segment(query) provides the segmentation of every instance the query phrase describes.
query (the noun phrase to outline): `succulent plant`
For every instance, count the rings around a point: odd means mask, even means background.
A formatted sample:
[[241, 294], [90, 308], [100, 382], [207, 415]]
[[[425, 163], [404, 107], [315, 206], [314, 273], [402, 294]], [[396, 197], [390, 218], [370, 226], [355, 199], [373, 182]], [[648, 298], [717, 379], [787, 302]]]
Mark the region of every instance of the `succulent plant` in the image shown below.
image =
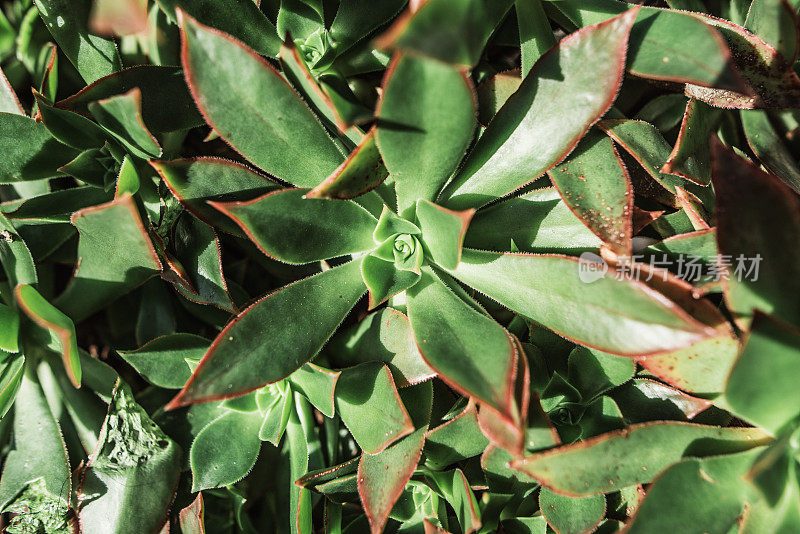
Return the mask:
[[788, 533], [800, 531], [799, 254], [794, 246], [800, 231], [798, 6], [786, 0], [752, 0], [752, 4], [674, 0], [651, 6], [608, 0], [155, 0], [6, 0], [0, 13], [0, 450], [0, 510], [8, 533], [293, 532], [504, 533]]

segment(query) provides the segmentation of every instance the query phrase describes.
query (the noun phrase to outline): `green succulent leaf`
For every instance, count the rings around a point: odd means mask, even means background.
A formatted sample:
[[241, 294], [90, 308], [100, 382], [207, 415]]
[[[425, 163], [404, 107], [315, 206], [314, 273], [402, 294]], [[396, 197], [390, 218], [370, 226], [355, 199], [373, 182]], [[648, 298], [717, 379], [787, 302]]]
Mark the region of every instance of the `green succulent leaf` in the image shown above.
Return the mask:
[[472, 137], [475, 126], [475, 99], [472, 84], [464, 70], [421, 56], [404, 54], [397, 57], [390, 66], [378, 112], [377, 141], [386, 166], [395, 181], [398, 198], [399, 213], [404, 214], [420, 198], [433, 201], [462, 158]]
[[236, 222], [261, 251], [275, 259], [294, 264], [301, 264], [369, 250], [375, 246], [372, 236], [377, 220], [365, 209], [353, 201], [322, 198], [307, 198], [308, 189], [289, 189], [276, 191], [247, 202], [211, 204]]
[[[462, 254], [462, 261], [452, 273], [455, 278], [495, 299], [502, 304], [532, 320], [542, 324], [568, 338], [603, 351], [632, 356], [678, 349], [713, 335], [713, 331], [689, 316], [676, 305], [640, 282], [630, 279], [619, 279], [606, 272], [590, 283], [582, 282], [577, 259], [558, 256], [483, 252], [465, 248]], [[589, 322], [571, 319], [571, 310], [581, 310], [592, 314], [593, 320]]]
[[664, 469], [686, 457], [705, 457], [744, 451], [769, 443], [770, 439], [763, 431], [751, 428], [724, 428], [675, 422], [654, 422], [631, 426], [624, 430], [612, 432], [581, 442], [552, 449], [512, 462], [512, 466], [534, 478], [544, 486], [564, 495], [585, 496], [611, 492], [633, 484], [650, 482]]
[[80, 321], [104, 306], [111, 299], [117, 298], [138, 286], [161, 271], [161, 263], [144, 228], [136, 206], [131, 196], [126, 194], [108, 203], [84, 209], [73, 215], [72, 222], [81, 236], [78, 248], [79, 266], [73, 278], [64, 291], [56, 300], [54, 304], [75, 321]]
[[75, 94], [57, 102], [56, 107], [75, 111], [82, 114], [88, 111], [88, 104], [126, 93], [137, 87], [141, 92], [141, 114], [143, 122], [151, 132], [170, 132], [203, 124], [203, 118], [195, 106], [187, 86], [181, 68], [172, 66], [138, 65], [104, 76]]
[[408, 291], [408, 308], [409, 318], [417, 345], [428, 365], [452, 386], [492, 406], [510, 419], [512, 411], [513, 374], [516, 357], [516, 349], [508, 332], [482, 310], [451, 280], [447, 283], [428, 266], [422, 269], [422, 279]]
[[96, 120], [128, 150], [135, 156], [145, 159], [158, 157], [162, 154], [162, 149], [157, 141], [145, 126], [142, 117], [141, 90], [136, 88], [124, 94], [88, 104], [88, 108]]
[[414, 426], [397, 392], [395, 384], [388, 367], [378, 362], [370, 362], [343, 370], [336, 387], [335, 398], [337, 412], [365, 454], [377, 454], [399, 439], [414, 432]]
[[147, 381], [162, 388], [179, 389], [183, 387], [191, 375], [191, 369], [187, 361], [199, 362], [209, 347], [210, 343], [207, 339], [191, 334], [180, 333], [163, 336], [153, 340], [133, 351], [120, 351], [120, 355]]
[[478, 421], [476, 405], [472, 402], [460, 413], [429, 431], [426, 436], [425, 445], [425, 463], [435, 469], [443, 469], [455, 463], [482, 454], [489, 444], [489, 441], [482, 432]]
[[[373, 254], [368, 254], [361, 260], [361, 271], [363, 280], [369, 291], [369, 309], [373, 309], [393, 296], [413, 286], [420, 280], [421, 276], [419, 271], [400, 269], [394, 261], [388, 261]], [[394, 240], [389, 239], [389, 243], [394, 251]], [[417, 252], [417, 257], [421, 257], [421, 253]]]
[[103, 147], [108, 137], [104, 130], [92, 121], [81, 115], [71, 111], [58, 108], [52, 105], [39, 93], [35, 92], [34, 94], [39, 112], [43, 123], [54, 137], [60, 142], [79, 150], [84, 150]]
[[191, 468], [193, 477], [192, 488], [193, 492], [232, 484], [242, 479], [250, 472], [258, 457], [261, 445], [258, 433], [262, 421], [258, 413], [245, 413], [234, 411], [229, 411], [212, 422], [197, 435], [190, 450]]
[[703, 185], [708, 185], [711, 180], [711, 161], [710, 148], [707, 141], [720, 116], [720, 111], [694, 98], [689, 101], [684, 114], [677, 140], [672, 151], [660, 170], [662, 173], [673, 174]]
[[120, 57], [116, 45], [113, 41], [89, 33], [87, 26], [91, 4], [90, 0], [34, 0], [43, 21], [63, 52], [88, 84], [122, 69]]
[[362, 453], [358, 467], [358, 484], [359, 494], [370, 524], [372, 532], [382, 532], [394, 505], [414, 472], [421, 455], [427, 428], [423, 427], [408, 435], [389, 447], [376, 454]]
[[335, 390], [341, 371], [335, 371], [321, 367], [312, 363], [308, 363], [290, 375], [289, 379], [292, 384], [292, 388], [306, 397], [311, 404], [327, 417], [333, 417], [335, 412]]
[[249, 0], [157, 0], [158, 4], [173, 21], [178, 21], [176, 10], [180, 9], [201, 23], [231, 35], [262, 55], [271, 56], [277, 56], [280, 45], [280, 38], [274, 25], [265, 14], [260, 11], [257, 4]]
[[[589, 128], [611, 107], [622, 79], [628, 36], [638, 10], [632, 10], [607, 22], [575, 32], [560, 42], [540, 59], [514, 95], [507, 101], [475, 146], [456, 176], [443, 193], [443, 205], [452, 209], [479, 207], [496, 197], [504, 195], [530, 182], [565, 158]], [[576, 98], [582, 102], [581, 106], [575, 106]]]
[[750, 146], [758, 158], [768, 169], [796, 192], [800, 192], [800, 170], [795, 159], [784, 145], [779, 135], [775, 130], [766, 111], [760, 110], [741, 110], [740, 115], [745, 135]]
[[548, 175], [567, 205], [587, 226], [593, 232], [616, 251], [623, 253], [631, 251], [633, 191], [626, 168], [616, 151], [611, 140], [602, 136], [598, 131], [592, 130], [582, 140], [567, 160], [550, 171]]
[[10, 183], [54, 177], [60, 175], [59, 168], [68, 163], [78, 155], [78, 151], [60, 143], [55, 139], [45, 126], [28, 117], [11, 113], [0, 113], [0, 152], [4, 155], [0, 160], [0, 183]]
[[427, 254], [432, 262], [446, 269], [453, 269], [459, 264], [464, 236], [475, 210], [468, 210], [460, 212], [456, 212], [443, 208], [424, 199], [419, 199], [416, 204], [416, 216], [423, 235], [423, 240]]
[[[275, 69], [248, 48], [227, 36], [200, 24], [185, 15], [183, 25], [183, 65], [189, 86], [196, 103], [206, 119], [219, 135], [250, 161], [265, 171], [299, 187], [314, 187], [336, 171], [344, 157], [313, 113]], [[254, 119], [264, 126], [260, 134], [254, 137], [249, 131]], [[247, 79], [248, 83], [242, 83], [243, 77]]]
[[578, 534], [592, 531], [599, 525], [606, 513], [606, 501], [604, 496], [598, 495], [583, 497], [571, 497], [557, 494], [543, 486], [539, 495], [539, 506], [548, 524], [557, 532], [561, 534]]
[[170, 404], [173, 408], [193, 403], [237, 396], [287, 377], [316, 355], [365, 291], [358, 262], [353, 261], [291, 284], [257, 301], [238, 315], [220, 332], [186, 386]]
[[19, 234], [15, 227], [1, 211], [0, 214], [0, 250], [0, 263], [11, 285], [22, 284], [34, 284], [38, 281], [36, 266], [30, 251], [25, 242]]

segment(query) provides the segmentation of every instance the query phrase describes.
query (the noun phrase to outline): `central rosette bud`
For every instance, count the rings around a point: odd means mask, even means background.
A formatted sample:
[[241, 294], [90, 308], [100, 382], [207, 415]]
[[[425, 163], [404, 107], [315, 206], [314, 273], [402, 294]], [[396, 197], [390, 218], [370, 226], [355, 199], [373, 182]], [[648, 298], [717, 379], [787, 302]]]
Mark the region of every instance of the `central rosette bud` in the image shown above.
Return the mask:
[[385, 207], [372, 236], [377, 246], [362, 259], [362, 276], [369, 291], [371, 309], [393, 296], [414, 286], [422, 276], [422, 269], [454, 269], [458, 263], [464, 232], [473, 212], [453, 212], [425, 200], [419, 200], [404, 219]]

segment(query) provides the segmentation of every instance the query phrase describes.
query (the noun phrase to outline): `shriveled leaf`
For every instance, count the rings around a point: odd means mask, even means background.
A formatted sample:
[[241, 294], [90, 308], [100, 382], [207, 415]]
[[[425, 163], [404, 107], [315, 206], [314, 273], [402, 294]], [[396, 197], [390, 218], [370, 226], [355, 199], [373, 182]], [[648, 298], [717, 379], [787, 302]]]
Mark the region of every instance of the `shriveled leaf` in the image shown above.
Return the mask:
[[169, 506], [173, 498], [181, 469], [180, 459], [181, 451], [177, 444], [165, 434], [149, 417], [142, 407], [137, 404], [124, 384], [118, 383], [109, 407], [109, 411], [100, 433], [97, 447], [84, 468], [82, 482], [79, 492], [81, 505], [79, 513], [82, 533], [134, 533], [158, 531], [165, 522]]
[[634, 9], [608, 21], [573, 33], [562, 40], [539, 60], [518, 90], [503, 106], [479, 140], [454, 179], [443, 192], [443, 204], [453, 209], [480, 207], [494, 198], [508, 193], [533, 180], [562, 160], [570, 153], [592, 124], [609, 109], [615, 98], [623, 76], [628, 34], [639, 9]]
[[233, 397], [287, 377], [316, 355], [365, 291], [358, 262], [353, 261], [286, 286], [254, 303], [231, 321], [217, 337], [187, 384], [168, 407], [174, 408], [193, 403]]
[[534, 478], [544, 486], [564, 495], [581, 496], [612, 492], [634, 484], [650, 482], [664, 469], [685, 457], [705, 457], [744, 451], [767, 443], [771, 440], [763, 431], [751, 428], [724, 428], [675, 422], [655, 422], [633, 425], [624, 430], [607, 433], [587, 440], [553, 449], [512, 462], [512, 466]]

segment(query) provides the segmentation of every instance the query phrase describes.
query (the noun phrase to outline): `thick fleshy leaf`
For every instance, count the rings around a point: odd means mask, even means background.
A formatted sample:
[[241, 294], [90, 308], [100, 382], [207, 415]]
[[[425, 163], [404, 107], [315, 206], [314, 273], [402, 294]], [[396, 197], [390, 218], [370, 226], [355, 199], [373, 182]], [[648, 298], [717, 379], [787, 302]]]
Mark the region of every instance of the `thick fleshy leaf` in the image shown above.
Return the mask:
[[463, 532], [469, 534], [480, 529], [481, 525], [481, 512], [476, 498], [470, 487], [468, 480], [461, 469], [457, 469], [447, 472], [441, 472], [429, 471], [428, 474], [453, 509]]
[[571, 253], [598, 249], [602, 242], [569, 208], [554, 187], [536, 190], [518, 197], [513, 197], [479, 211], [474, 216], [467, 230], [464, 243], [467, 247], [500, 251], [549, 252], [560, 252]]
[[336, 50], [339, 55], [373, 31], [388, 21], [401, 10], [406, 3], [406, 0], [345, 0], [340, 2], [334, 19], [330, 27], [330, 37], [337, 43]]
[[405, 437], [388, 448], [374, 455], [362, 453], [358, 468], [358, 482], [359, 494], [373, 534], [380, 534], [383, 529], [396, 502], [412, 475], [420, 458], [427, 428], [423, 427], [412, 434]]
[[14, 355], [6, 353], [4, 354], [0, 353], [1, 360], [0, 361], [0, 418], [5, 417], [15, 401], [22, 382], [25, 369], [25, 359], [23, 355], [19, 354]]
[[773, 47], [740, 26], [726, 20], [699, 13], [692, 13], [692, 16], [719, 30], [731, 50], [733, 60], [746, 81], [750, 94], [745, 94], [738, 92], [687, 85], [684, 91], [687, 95], [704, 101], [714, 106], [723, 108], [756, 109], [762, 108], [766, 109], [796, 107], [800, 104], [800, 79], [787, 62]]
[[100, 126], [83, 116], [68, 110], [61, 109], [51, 105], [40, 93], [34, 91], [37, 107], [43, 123], [54, 137], [60, 142], [79, 150], [84, 150], [102, 147], [109, 137]]
[[307, 189], [288, 189], [274, 192], [247, 202], [225, 203], [212, 202], [211, 204], [235, 221], [262, 252], [275, 259], [294, 264], [301, 264], [369, 250], [375, 246], [372, 234], [378, 222], [368, 211], [353, 201], [322, 198], [306, 198]]
[[237, 310], [229, 294], [226, 280], [222, 268], [221, 250], [219, 240], [213, 229], [193, 217], [187, 216], [180, 218], [175, 227], [173, 242], [175, 249], [176, 257], [185, 270], [192, 286], [189, 290], [180, 284], [176, 284], [176, 288], [190, 300], [202, 303], [212, 304], [224, 310], [233, 313]]
[[789, 151], [772, 125], [769, 116], [765, 110], [742, 110], [740, 113], [743, 129], [749, 145], [760, 161], [786, 184], [797, 192], [800, 192], [800, 169], [795, 158]]
[[427, 266], [422, 271], [422, 279], [408, 291], [408, 313], [417, 346], [428, 364], [450, 385], [494, 407], [510, 420], [512, 416], [514, 367], [517, 357], [515, 347], [509, 334], [480, 308], [451, 280], [446, 282]]
[[231, 35], [235, 37], [260, 54], [273, 57], [277, 56], [281, 42], [277, 31], [274, 25], [265, 14], [258, 9], [258, 3], [248, 0], [157, 0], [158, 4], [173, 20], [177, 21], [176, 9], [179, 8], [201, 23]]
[[202, 492], [198, 492], [198, 494], [194, 501], [188, 506], [180, 511], [179, 518], [180, 527], [183, 534], [205, 534], [205, 507]]
[[553, 449], [512, 462], [512, 466], [534, 478], [544, 486], [564, 495], [581, 496], [612, 492], [631, 485], [650, 482], [665, 468], [686, 457], [703, 457], [745, 451], [769, 442], [770, 438], [761, 430], [750, 428], [724, 428], [676, 422], [654, 422], [631, 426], [624, 430], [607, 433], [587, 440]]
[[25, 112], [16, 93], [3, 72], [0, 68], [0, 112], [17, 114], [20, 115], [25, 115]]
[[605, 515], [606, 511], [606, 501], [604, 496], [598, 495], [583, 497], [569, 497], [555, 493], [544, 486], [539, 493], [539, 506], [549, 525], [559, 534], [581, 534], [594, 531]]
[[745, 28], [758, 36], [777, 50], [790, 66], [797, 58], [800, 41], [800, 34], [798, 28], [797, 8], [792, 6], [787, 0], [755, 0], [751, 5], [744, 24]]
[[198, 362], [206, 352], [210, 344], [210, 340], [191, 334], [179, 333], [160, 337], [133, 351], [120, 351], [120, 355], [148, 382], [159, 387], [177, 389], [182, 388], [191, 375], [191, 369], [187, 361]]
[[262, 419], [258, 412], [249, 413], [229, 411], [206, 426], [195, 438], [190, 451], [191, 468], [193, 477], [192, 491], [226, 486], [239, 481], [249, 473], [256, 461], [261, 447], [261, 441], [258, 434]]
[[125, 69], [100, 79], [75, 94], [56, 103], [56, 107], [86, 113], [88, 104], [130, 91], [135, 87], [139, 88], [142, 94], [141, 109], [142, 119], [149, 130], [156, 132], [167, 132], [196, 126], [203, 123], [203, 119], [193, 102], [184, 78], [182, 70], [178, 67], [149, 65], [140, 65]]
[[[197, 105], [210, 125], [232, 146], [254, 164], [269, 173], [298, 186], [313, 187], [335, 172], [344, 158], [317, 118], [276, 70], [262, 58], [240, 43], [227, 36], [194, 21], [187, 16], [183, 22], [183, 64], [188, 84]], [[258, 124], [258, 135], [251, 135], [253, 124]]]
[[[745, 510], [745, 500], [749, 497], [747, 484], [744, 480], [748, 467], [755, 461], [757, 450], [700, 460], [688, 459], [676, 464], [665, 471], [654, 482], [628, 528], [627, 532], [638, 534], [648, 534], [654, 529], [698, 533], [739, 531], [738, 521]], [[665, 515], [664, 510], [670, 510]]]
[[[731, 54], [720, 33], [689, 13], [643, 6], [631, 31], [630, 46], [627, 62], [627, 69], [635, 75], [647, 78], [685, 83], [694, 83], [700, 86], [744, 90], [742, 78], [732, 69]], [[612, 0], [598, 0], [588, 3], [577, 0], [562, 0], [555, 6], [567, 19], [578, 27], [599, 23], [632, 7], [628, 3]]]
[[127, 149], [133, 154], [144, 159], [160, 156], [162, 151], [157, 141], [145, 126], [142, 118], [141, 89], [135, 88], [129, 92], [88, 104], [88, 108], [97, 121], [101, 125], [109, 132]]
[[635, 424], [653, 420], [667, 420], [688, 421], [704, 411], [711, 406], [711, 401], [692, 396], [656, 380], [645, 378], [636, 378], [615, 390], [612, 394], [626, 422]]
[[422, 232], [414, 223], [400, 217], [390, 209], [384, 205], [377, 225], [375, 228], [373, 235], [375, 242], [382, 243], [398, 234], [407, 234], [416, 235]]
[[71, 319], [50, 303], [34, 288], [29, 285], [21, 284], [15, 288], [15, 297], [22, 310], [35, 322], [41, 327], [46, 329], [58, 338], [64, 366], [71, 381], [77, 389], [81, 384], [81, 369], [74, 324]]
[[[616, 142], [621, 146], [637, 160], [653, 179], [674, 195], [676, 193], [675, 188], [679, 186], [694, 192], [697, 188], [693, 188], [682, 178], [661, 172], [662, 167], [669, 157], [670, 148], [663, 136], [653, 125], [642, 121], [623, 119], [608, 119], [600, 122], [599, 126]], [[688, 160], [687, 165], [692, 173], [697, 174], [700, 169], [692, 169], [693, 160]]]
[[254, 303], [231, 321], [219, 334], [185, 387], [168, 406], [174, 408], [189, 404], [237, 396], [285, 378], [315, 356], [366, 290], [361, 277], [359, 262], [353, 261], [288, 285]]
[[[0, 510], [21, 513], [36, 511], [52, 514], [54, 520], [60, 520], [52, 526], [66, 528], [72, 484], [67, 453], [59, 426], [50, 409], [41, 386], [31, 373], [22, 378], [14, 414], [14, 446], [8, 453], [0, 480]], [[38, 505], [43, 501], [44, 506], [37, 511]]]
[[369, 309], [372, 310], [393, 296], [409, 288], [418, 282], [421, 276], [419, 272], [411, 270], [398, 269], [394, 262], [385, 260], [372, 254], [368, 254], [362, 260], [361, 265], [362, 277], [369, 291]]
[[475, 211], [471, 209], [459, 212], [452, 211], [432, 203], [426, 199], [421, 199], [416, 202], [416, 215], [423, 237], [423, 241], [427, 258], [434, 263], [446, 269], [454, 269], [460, 260], [461, 250], [466, 230]]
[[699, 100], [692, 98], [686, 107], [677, 140], [672, 151], [661, 168], [660, 172], [679, 176], [706, 186], [711, 180], [711, 160], [708, 140], [720, 116], [720, 111], [711, 107]]
[[594, 129], [581, 141], [567, 160], [547, 173], [568, 207], [599, 237], [616, 251], [624, 253], [631, 251], [633, 191], [626, 167], [617, 153], [611, 140]]
[[100, 433], [97, 447], [84, 468], [79, 494], [81, 531], [93, 534], [154, 532], [159, 530], [167, 518], [168, 509], [173, 499], [181, 469], [181, 451], [177, 444], [165, 434], [149, 417], [143, 408], [137, 404], [125, 385], [118, 383], [110, 404], [108, 414]]
[[629, 32], [637, 13], [636, 8], [608, 21], [575, 32], [563, 39], [540, 59], [514, 95], [508, 100], [479, 140], [454, 179], [443, 192], [443, 205], [455, 209], [479, 207], [530, 182], [565, 158], [592, 125], [611, 107], [622, 79]]
[[60, 175], [59, 168], [68, 163], [78, 155], [78, 151], [60, 143], [55, 139], [45, 126], [28, 117], [12, 113], [0, 113], [0, 153], [4, 154], [0, 162], [0, 183], [10, 183], [54, 177]]
[[15, 309], [0, 302], [0, 350], [14, 353], [19, 352], [19, 344], [18, 340], [19, 334], [20, 318]]
[[340, 417], [365, 454], [377, 454], [399, 439], [413, 432], [414, 426], [400, 398], [388, 367], [378, 362], [370, 362], [343, 370], [336, 387], [335, 396], [336, 407]]
[[728, 280], [723, 280], [726, 302], [736, 318], [743, 320], [750, 316], [755, 308], [774, 315], [800, 326], [800, 307], [792, 295], [800, 293], [800, 280], [795, 271], [800, 262], [800, 252], [794, 245], [793, 236], [800, 234], [800, 197], [776, 178], [765, 173], [754, 165], [733, 153], [717, 142], [712, 145], [714, 186], [717, 196], [717, 241], [720, 253], [731, 257], [731, 265], [727, 267]]
[[680, 389], [706, 396], [717, 395], [724, 390], [727, 377], [736, 359], [739, 349], [739, 341], [727, 333], [702, 340], [685, 348], [659, 354], [636, 358], [637, 362], [654, 375]]
[[304, 395], [312, 405], [327, 417], [332, 418], [335, 412], [335, 403], [334, 392], [341, 372], [323, 368], [312, 363], [308, 363], [293, 373], [289, 378], [292, 384], [293, 389]]
[[472, 137], [475, 126], [475, 108], [474, 89], [465, 71], [432, 59], [410, 55], [400, 55], [394, 59], [387, 72], [378, 112], [377, 141], [386, 166], [396, 183], [399, 213], [403, 214], [419, 198], [433, 201], [462, 158]]
[[484, 435], [479, 427], [476, 406], [475, 402], [469, 402], [462, 412], [428, 432], [426, 436], [425, 451], [426, 463], [435, 469], [442, 469], [452, 464], [482, 454], [489, 444], [489, 440]]
[[89, 33], [87, 23], [92, 4], [91, 0], [35, 0], [35, 4], [48, 29], [55, 39], [60, 48], [88, 84], [122, 69], [120, 57], [114, 41], [105, 39]]
[[407, 316], [397, 310], [387, 307], [368, 315], [357, 324], [342, 332], [332, 339], [327, 352], [333, 363], [339, 367], [346, 367], [369, 361], [380, 361], [387, 364], [398, 386], [402, 387], [421, 382], [435, 375], [423, 360], [415, 342]]
[[522, 82], [518, 68], [513, 70], [501, 72], [493, 76], [487, 78], [477, 86], [476, 91], [478, 106], [478, 120], [481, 125], [487, 126], [509, 98], [518, 90]]
[[442, 61], [470, 67], [477, 63], [489, 38], [513, 4], [513, 0], [493, 0], [489, 2], [481, 0], [430, 0], [419, 5], [417, 9], [409, 8], [381, 38], [379, 46], [413, 50]]
[[219, 210], [208, 205], [208, 201], [225, 202], [250, 200], [279, 187], [276, 183], [244, 166], [228, 160], [213, 158], [198, 158], [167, 161], [151, 161], [150, 163], [160, 175], [175, 197], [191, 212], [206, 223], [217, 226], [230, 233], [240, 233], [239, 227], [231, 221], [221, 216]]
[[110, 301], [130, 291], [161, 271], [161, 263], [144, 228], [134, 201], [126, 194], [109, 203], [84, 209], [75, 213], [71, 220], [81, 236], [78, 248], [79, 263], [74, 276], [64, 291], [56, 300], [55, 305], [75, 321], [80, 321], [106, 305]]
[[18, 284], [36, 284], [38, 279], [35, 263], [30, 251], [14, 226], [5, 215], [0, 212], [0, 258], [0, 263], [12, 287]]
[[518, 0], [514, 3], [519, 31], [521, 54], [521, 70], [523, 77], [527, 75], [533, 67], [536, 61], [548, 50], [555, 45], [556, 41], [540, 0]]
[[80, 186], [68, 189], [56, 191], [24, 199], [6, 202], [0, 205], [0, 211], [4, 212], [9, 219], [18, 220], [33, 219], [44, 222], [61, 222], [68, 223], [72, 214], [82, 209], [112, 200], [111, 194], [92, 186]]
[[800, 414], [800, 397], [796, 388], [798, 364], [800, 360], [800, 333], [797, 329], [769, 316], [757, 313], [741, 353], [731, 372], [725, 393], [726, 403], [735, 414], [774, 434]]
[[336, 171], [318, 186], [306, 194], [306, 198], [350, 199], [365, 193], [377, 187], [385, 180], [388, 175], [375, 141], [375, 129], [372, 129]]
[[583, 399], [587, 400], [592, 399], [621, 384], [626, 382], [633, 377], [635, 370], [635, 363], [629, 359], [582, 347], [576, 347], [570, 354], [568, 358], [568, 374], [569, 382], [580, 392]]
[[[462, 261], [452, 273], [457, 279], [482, 292], [518, 313], [545, 326], [574, 341], [608, 352], [625, 355], [640, 355], [678, 349], [710, 336], [714, 332], [689, 316], [673, 302], [638, 281], [630, 279], [617, 279], [608, 272], [594, 271], [588, 279], [578, 259], [559, 256], [483, 252], [465, 248], [462, 254]], [[582, 318], [586, 312], [592, 315], [592, 321], [586, 322]]]

